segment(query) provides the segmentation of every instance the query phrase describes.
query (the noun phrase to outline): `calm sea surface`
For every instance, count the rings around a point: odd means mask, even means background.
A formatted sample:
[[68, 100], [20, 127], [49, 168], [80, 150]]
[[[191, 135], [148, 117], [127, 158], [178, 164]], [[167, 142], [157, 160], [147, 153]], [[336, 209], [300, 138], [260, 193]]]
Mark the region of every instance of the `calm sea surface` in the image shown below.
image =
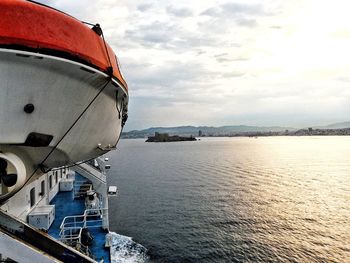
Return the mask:
[[120, 197], [110, 200], [110, 226], [113, 231], [132, 237], [137, 242], [145, 246], [152, 262], [350, 262], [350, 137], [272, 137], [268, 138], [204, 138], [196, 142], [146, 143], [142, 140], [121, 140], [117, 151], [109, 155], [112, 168], [108, 177], [109, 184], [118, 186]]

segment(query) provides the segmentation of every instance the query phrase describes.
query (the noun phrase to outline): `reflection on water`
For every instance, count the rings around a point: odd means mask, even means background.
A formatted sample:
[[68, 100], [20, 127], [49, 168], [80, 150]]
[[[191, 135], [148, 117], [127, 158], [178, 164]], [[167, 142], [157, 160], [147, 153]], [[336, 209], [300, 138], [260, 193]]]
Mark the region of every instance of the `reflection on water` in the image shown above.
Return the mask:
[[194, 142], [164, 143], [146, 143], [142, 140], [122, 140], [118, 151], [111, 156], [112, 168], [109, 179], [109, 184], [117, 184], [120, 191], [120, 197], [110, 204], [111, 230], [132, 237], [149, 249], [150, 257], [156, 262], [244, 262], [248, 261], [297, 262], [315, 261], [322, 262], [343, 262], [350, 261], [350, 137], [272, 137], [267, 138], [212, 138]]

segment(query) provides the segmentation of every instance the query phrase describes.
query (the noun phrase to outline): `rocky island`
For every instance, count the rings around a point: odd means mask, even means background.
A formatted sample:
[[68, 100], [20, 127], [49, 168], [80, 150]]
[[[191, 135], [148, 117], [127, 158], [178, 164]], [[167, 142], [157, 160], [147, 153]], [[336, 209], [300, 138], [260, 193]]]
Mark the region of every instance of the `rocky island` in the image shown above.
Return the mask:
[[192, 137], [193, 136], [188, 137], [184, 137], [176, 135], [172, 136], [168, 136], [170, 135], [166, 133], [161, 133], [155, 132], [155, 136], [147, 137], [149, 138], [145, 141], [148, 142], [170, 142], [187, 141], [196, 141], [196, 138]]

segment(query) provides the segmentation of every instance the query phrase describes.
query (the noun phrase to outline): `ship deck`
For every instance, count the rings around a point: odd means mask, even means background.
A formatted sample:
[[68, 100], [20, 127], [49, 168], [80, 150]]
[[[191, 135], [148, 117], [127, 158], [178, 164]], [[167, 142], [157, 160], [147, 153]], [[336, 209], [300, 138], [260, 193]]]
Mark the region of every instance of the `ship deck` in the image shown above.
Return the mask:
[[[55, 219], [52, 224], [48, 231], [48, 234], [56, 239], [59, 239], [60, 227], [63, 220], [66, 216], [71, 216], [80, 215], [84, 214], [85, 208], [85, 202], [83, 198], [74, 198], [74, 191], [64, 192], [59, 191], [49, 204], [55, 205]], [[105, 235], [108, 233], [100, 227], [98, 228], [88, 228], [93, 237], [93, 244], [89, 248], [93, 255], [95, 260], [99, 261], [103, 258], [104, 262], [110, 262], [110, 255], [109, 248], [105, 248]], [[80, 182], [86, 180], [84, 177], [76, 173], [75, 180]]]

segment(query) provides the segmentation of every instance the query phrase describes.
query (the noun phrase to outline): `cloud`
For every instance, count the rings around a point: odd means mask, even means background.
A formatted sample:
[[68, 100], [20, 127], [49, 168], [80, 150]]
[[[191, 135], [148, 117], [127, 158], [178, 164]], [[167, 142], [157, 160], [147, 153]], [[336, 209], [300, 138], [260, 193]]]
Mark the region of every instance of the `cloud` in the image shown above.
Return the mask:
[[238, 72], [228, 72], [230, 73], [226, 73], [222, 74], [222, 77], [227, 78], [235, 78], [240, 77], [244, 75], [244, 73]]
[[243, 61], [248, 61], [249, 59], [249, 58], [242, 56], [233, 56], [226, 52], [225, 53], [215, 54], [214, 57], [215, 58], [217, 62], [222, 63], [228, 62]]
[[348, 83], [350, 82], [350, 77], [346, 76], [341, 76], [343, 77], [339, 77], [335, 78], [335, 80]]
[[222, 5], [221, 8], [223, 11], [224, 12], [228, 14], [242, 14], [261, 15], [265, 15], [266, 13], [263, 6], [260, 4], [252, 4], [250, 5], [238, 3], [226, 3]]
[[137, 9], [138, 10], [142, 12], [144, 12], [148, 10], [152, 7], [152, 4], [142, 4], [138, 6]]
[[220, 63], [226, 62], [230, 62], [233, 61], [229, 58], [225, 57], [217, 57], [216, 60]]
[[172, 41], [178, 28], [170, 24], [162, 23], [158, 21], [153, 22], [153, 23], [145, 25], [141, 25], [135, 28], [136, 29], [126, 30], [125, 37], [129, 38], [133, 41], [136, 41], [142, 45], [145, 45], [161, 43], [168, 43]]
[[[211, 70], [204, 68], [201, 64], [194, 62], [185, 63], [177, 61], [173, 61], [169, 60], [160, 65], [144, 64], [135, 61], [125, 64], [125, 68], [128, 72], [127, 76], [133, 83], [134, 89], [138, 90], [147, 89], [151, 87], [157, 87], [161, 89], [164, 94], [171, 94], [176, 91], [177, 92], [185, 89], [187, 90], [193, 88], [188, 86], [191, 84], [195, 89], [195, 84], [203, 81], [207, 81], [218, 75], [218, 72], [214, 72]], [[153, 96], [150, 92], [148, 96]]]
[[242, 26], [250, 27], [254, 27], [257, 26], [257, 21], [254, 19], [242, 17], [235, 19], [237, 25]]
[[264, 10], [263, 6], [259, 4], [247, 5], [248, 4], [234, 3], [227, 3], [220, 5], [217, 7], [212, 7], [207, 9], [200, 14], [203, 15], [215, 17], [219, 17], [228, 16], [230, 17], [240, 15], [265, 15], [267, 14]]
[[260, 4], [253, 4], [231, 3], [226, 3], [216, 7], [212, 7], [205, 10], [201, 13], [201, 15], [210, 17], [222, 20], [227, 20], [234, 21], [238, 26], [249, 27], [254, 27], [258, 24], [256, 19], [257, 17], [270, 15], [273, 13], [265, 11], [264, 6]]
[[130, 90], [130, 116], [125, 130], [157, 125], [162, 126], [186, 124], [223, 125], [235, 122], [264, 125], [292, 125], [325, 119], [330, 120], [350, 115], [350, 94], [348, 77], [350, 56], [348, 50], [350, 44], [348, 14], [344, 1], [327, 2], [323, 1], [292, 0], [244, 1], [213, 0], [197, 1], [180, 0], [175, 3], [167, 0], [161, 1], [149, 0], [141, 2], [122, 0], [98, 0], [89, 2], [78, 0], [42, 0], [43, 3], [50, 5], [83, 20], [102, 24], [106, 38], [117, 54]]
[[188, 30], [185, 26], [180, 24], [176, 24], [172, 21], [166, 21], [162, 22], [158, 21], [155, 21], [149, 24], [144, 24], [138, 25], [131, 29], [127, 29], [125, 32], [125, 37], [129, 42], [134, 44], [136, 43], [144, 47], [149, 48], [153, 48], [169, 50], [175, 51], [181, 53], [194, 48], [198, 47], [202, 48], [216, 45], [218, 41], [222, 41], [213, 35], [207, 34], [205, 32]]
[[270, 26], [271, 29], [282, 29], [283, 27], [275, 25], [274, 26]]
[[171, 15], [173, 15], [179, 17], [188, 17], [193, 15], [192, 11], [188, 8], [183, 8], [185, 7], [180, 8], [176, 8], [172, 6], [168, 6], [166, 9], [167, 13]]

